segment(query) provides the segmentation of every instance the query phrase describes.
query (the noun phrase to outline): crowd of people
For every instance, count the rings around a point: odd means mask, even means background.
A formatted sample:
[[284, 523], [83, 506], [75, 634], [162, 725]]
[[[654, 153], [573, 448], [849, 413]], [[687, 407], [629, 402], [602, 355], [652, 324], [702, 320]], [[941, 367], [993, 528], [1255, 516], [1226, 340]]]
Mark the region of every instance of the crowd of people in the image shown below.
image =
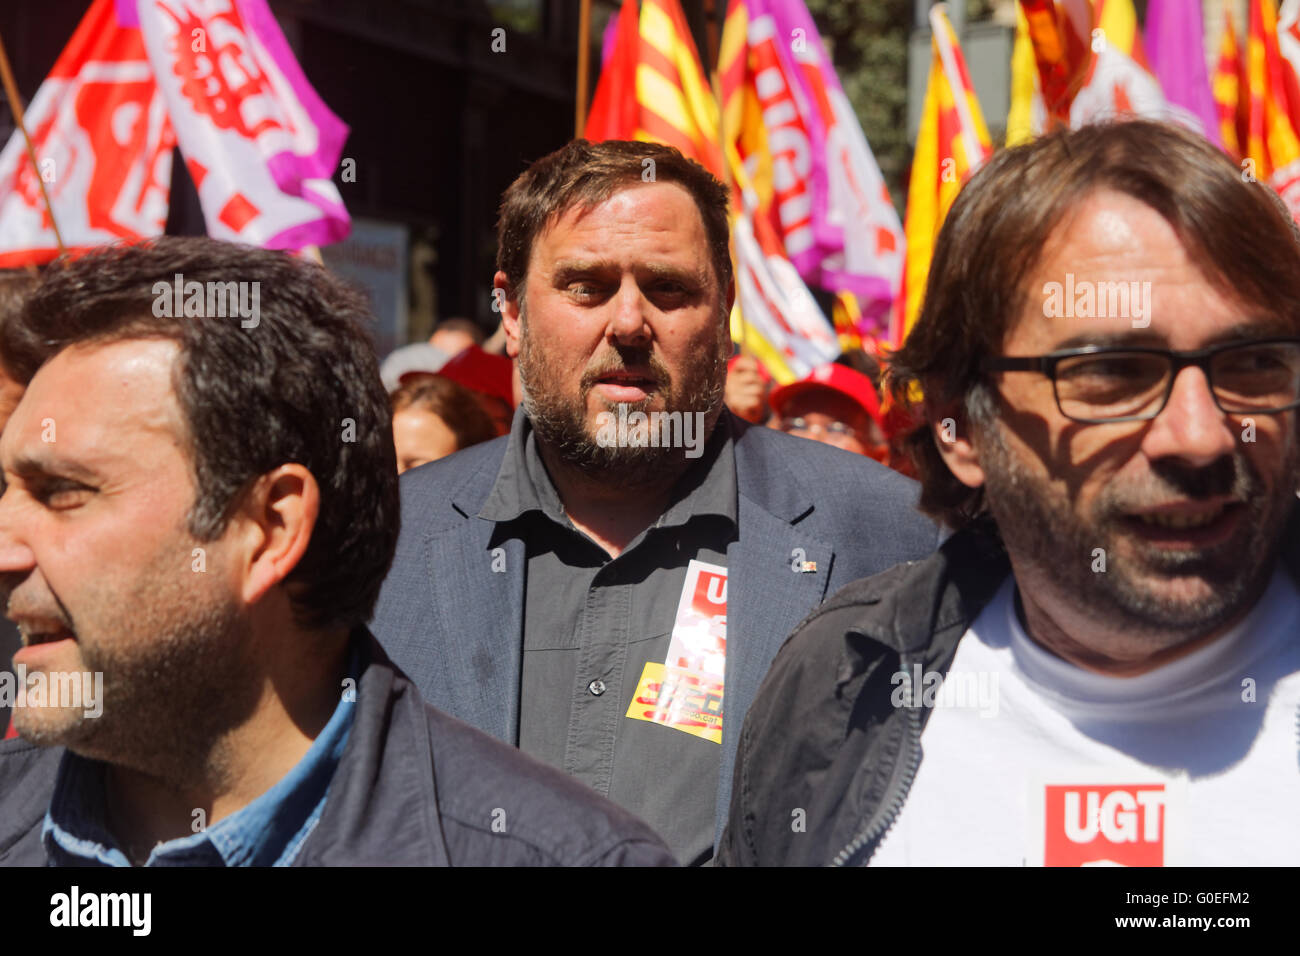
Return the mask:
[[[0, 578], [19, 637], [12, 739], [0, 744], [0, 865], [549, 865], [1268, 864], [1300, 861], [1295, 723], [1300, 710], [1300, 546], [1295, 505], [1300, 475], [1300, 235], [1281, 201], [1197, 135], [1140, 120], [1059, 132], [997, 154], [961, 192], [939, 235], [919, 322], [884, 366], [852, 354], [779, 387], [752, 355], [734, 355], [728, 319], [735, 298], [725, 186], [672, 148], [643, 142], [573, 142], [532, 164], [503, 194], [498, 227], [498, 335], [456, 319], [379, 363], [367, 336], [365, 301], [322, 267], [280, 253], [185, 237], [98, 249], [1, 286]], [[152, 309], [155, 282], [260, 283], [256, 324]], [[1066, 311], [1049, 304], [1064, 284], [1079, 296]]]

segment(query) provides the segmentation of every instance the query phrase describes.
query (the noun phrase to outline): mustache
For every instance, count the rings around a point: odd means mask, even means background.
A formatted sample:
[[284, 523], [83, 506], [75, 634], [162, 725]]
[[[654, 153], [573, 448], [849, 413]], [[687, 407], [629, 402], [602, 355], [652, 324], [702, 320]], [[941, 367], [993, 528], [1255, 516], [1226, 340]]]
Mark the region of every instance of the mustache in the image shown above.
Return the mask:
[[48, 600], [43, 600], [30, 596], [17, 594], [18, 587], [6, 586], [0, 593], [5, 601], [4, 612], [6, 617], [10, 619], [17, 617], [35, 618], [56, 623], [59, 627], [76, 634], [76, 629], [71, 614], [61, 600], [52, 590], [48, 591]]
[[584, 394], [597, 384], [601, 378], [616, 372], [632, 371], [651, 380], [658, 389], [665, 390], [671, 385], [672, 379], [671, 374], [661, 359], [651, 350], [615, 346], [614, 351], [605, 353], [585, 371], [579, 384]]
[[1106, 504], [1108, 512], [1123, 513], [1153, 508], [1176, 501], [1228, 498], [1238, 502], [1247, 502], [1262, 490], [1262, 483], [1243, 455], [1226, 455], [1205, 466], [1190, 466], [1173, 459], [1163, 459], [1152, 462], [1148, 478], [1139, 483], [1131, 483], [1110, 497]]

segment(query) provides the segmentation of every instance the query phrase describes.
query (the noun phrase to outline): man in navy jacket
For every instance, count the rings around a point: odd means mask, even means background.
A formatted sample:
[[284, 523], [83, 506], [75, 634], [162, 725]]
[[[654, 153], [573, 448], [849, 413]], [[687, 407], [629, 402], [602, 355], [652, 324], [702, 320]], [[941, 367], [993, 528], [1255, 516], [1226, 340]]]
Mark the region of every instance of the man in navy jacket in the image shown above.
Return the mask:
[[[13, 660], [21, 682], [13, 719], [24, 740], [0, 743], [0, 864], [278, 866], [320, 864], [668, 864], [672, 859], [647, 826], [567, 777], [427, 706], [364, 628], [396, 545], [398, 496], [389, 407], [364, 322], [364, 300], [323, 269], [279, 253], [205, 239], [163, 238], [143, 245], [108, 247], [52, 265], [26, 304], [8, 359], [28, 387], [0, 441], [0, 583], [24, 643]], [[244, 284], [244, 315], [212, 310], [215, 294]]]
[[854, 578], [925, 556], [937, 545], [938, 528], [914, 512], [914, 483], [859, 456], [744, 423], [722, 408], [726, 362], [731, 350], [727, 319], [734, 295], [724, 186], [670, 147], [644, 143], [577, 141], [532, 165], [507, 191], [502, 204], [496, 288], [511, 356], [517, 357], [525, 398], [510, 435], [414, 470], [402, 478], [402, 533], [372, 626], [394, 659], [437, 706], [591, 785], [651, 824], [683, 863], [707, 863], [725, 819], [738, 731], [746, 709], [784, 637], [830, 592]]

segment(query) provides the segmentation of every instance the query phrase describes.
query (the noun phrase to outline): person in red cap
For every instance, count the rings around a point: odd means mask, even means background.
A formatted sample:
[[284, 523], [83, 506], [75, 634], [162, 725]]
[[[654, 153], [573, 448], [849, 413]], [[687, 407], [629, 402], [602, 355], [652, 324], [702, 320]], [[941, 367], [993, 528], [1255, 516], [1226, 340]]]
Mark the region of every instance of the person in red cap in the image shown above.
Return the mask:
[[491, 354], [477, 345], [470, 345], [451, 358], [439, 370], [439, 374], [470, 390], [497, 427], [497, 434], [503, 435], [509, 432], [514, 412], [513, 377], [513, 362], [508, 358]]
[[788, 433], [832, 445], [888, 464], [889, 450], [884, 420], [875, 388], [868, 377], [846, 366], [830, 363], [818, 367], [803, 379], [774, 389], [768, 399], [773, 413], [772, 426]]

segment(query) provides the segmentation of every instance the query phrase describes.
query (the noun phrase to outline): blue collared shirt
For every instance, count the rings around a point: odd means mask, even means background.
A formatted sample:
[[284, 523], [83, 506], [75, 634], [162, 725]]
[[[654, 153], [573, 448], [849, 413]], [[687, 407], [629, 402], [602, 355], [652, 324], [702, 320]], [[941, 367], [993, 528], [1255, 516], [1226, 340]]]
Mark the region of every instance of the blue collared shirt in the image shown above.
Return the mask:
[[[245, 807], [208, 828], [155, 846], [145, 866], [288, 866], [320, 819], [332, 780], [348, 738], [355, 714], [355, 692], [343, 694], [331, 718], [302, 759], [276, 784]], [[62, 757], [52, 798], [43, 824], [42, 839], [51, 866], [131, 866], [130, 862], [109, 833], [105, 818], [104, 763], [67, 752]], [[356, 687], [356, 662], [354, 654], [351, 686]]]

